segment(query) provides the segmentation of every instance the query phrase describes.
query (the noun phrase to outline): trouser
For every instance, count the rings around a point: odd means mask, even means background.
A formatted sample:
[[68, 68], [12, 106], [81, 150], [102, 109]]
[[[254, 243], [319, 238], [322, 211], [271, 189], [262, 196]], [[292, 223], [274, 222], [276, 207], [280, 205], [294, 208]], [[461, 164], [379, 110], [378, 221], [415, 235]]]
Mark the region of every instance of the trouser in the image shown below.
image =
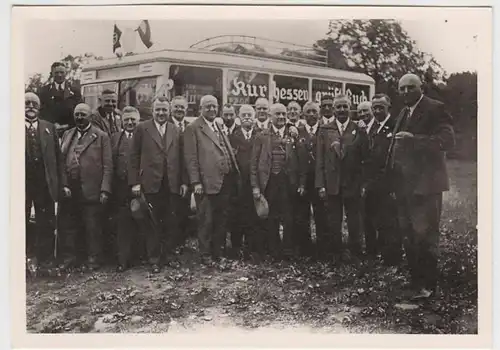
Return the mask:
[[248, 251], [262, 254], [264, 246], [262, 240], [263, 238], [258, 229], [257, 224], [259, 220], [256, 211], [253, 198], [252, 189], [248, 178], [241, 188], [241, 192], [238, 196], [234, 204], [234, 209], [232, 217], [233, 227], [231, 234], [231, 243], [234, 250], [239, 251], [242, 247], [244, 241], [245, 243], [245, 247]]
[[323, 248], [322, 255], [330, 256], [333, 254], [340, 254], [343, 248], [342, 232], [343, 214], [345, 209], [347, 218], [348, 238], [347, 247], [351, 253], [358, 255], [361, 253], [360, 230], [360, 225], [361, 221], [360, 214], [360, 196], [348, 196], [344, 197], [341, 193], [337, 195], [329, 195], [328, 198], [327, 208], [328, 212], [328, 230], [324, 237], [324, 242], [320, 243]]
[[186, 194], [185, 198], [179, 195], [175, 194], [173, 199], [175, 203], [177, 220], [178, 224], [178, 235], [177, 239], [175, 243], [176, 246], [181, 246], [186, 243], [186, 240], [194, 235], [192, 231], [196, 231], [194, 228], [190, 219], [191, 212], [190, 205], [190, 194]]
[[402, 255], [402, 241], [400, 233], [398, 229], [397, 214], [397, 209], [395, 201], [387, 191], [374, 191], [367, 191], [363, 199], [365, 211], [363, 220], [364, 224], [365, 244], [365, 250], [368, 255], [375, 256], [380, 252], [385, 263], [391, 265], [396, 265], [401, 261]]
[[61, 203], [60, 220], [59, 222], [62, 235], [62, 253], [65, 261], [75, 261], [78, 259], [86, 257], [90, 263], [97, 263], [101, 257], [102, 247], [102, 206], [99, 201], [92, 201], [86, 200], [83, 196], [80, 185], [70, 185], [71, 197], [63, 199]]
[[[293, 206], [292, 199], [295, 194], [295, 187], [289, 183], [288, 175], [283, 170], [278, 174], [270, 174], [265, 194], [269, 207], [269, 215], [267, 221], [268, 228], [267, 233], [267, 247], [270, 254], [275, 257], [279, 256], [282, 252], [286, 255], [293, 254], [294, 241], [293, 240], [293, 219], [292, 214]], [[279, 232], [280, 222], [283, 226], [283, 240], [281, 241]]]
[[[48, 189], [44, 175], [33, 178], [26, 177], [26, 183], [25, 209], [26, 239], [26, 257], [36, 257], [39, 262], [45, 262], [53, 260], [53, 256], [55, 240], [54, 233], [54, 203]], [[34, 206], [35, 214], [35, 223], [30, 223], [31, 207]]]
[[197, 199], [198, 222], [198, 237], [200, 252], [204, 255], [210, 255], [215, 259], [220, 257], [221, 253], [225, 246], [228, 223], [228, 207], [237, 175], [233, 173], [229, 173], [224, 176], [223, 182], [219, 193], [215, 194], [205, 194], [200, 198]]
[[404, 196], [397, 198], [399, 224], [404, 236], [404, 244], [412, 281], [414, 286], [432, 289], [437, 286], [438, 274], [438, 249], [440, 232], [439, 231], [439, 225], [442, 203], [442, 193], [429, 195], [416, 195]]
[[154, 220], [145, 220], [142, 224], [142, 230], [144, 234], [146, 242], [146, 248], [149, 261], [152, 264], [159, 264], [162, 256], [166, 257], [174, 251], [175, 247], [175, 243], [179, 238], [179, 234], [178, 223], [176, 215], [176, 199], [175, 194], [171, 194], [167, 183], [164, 181], [160, 189], [157, 193], [145, 193], [146, 199], [151, 206]]

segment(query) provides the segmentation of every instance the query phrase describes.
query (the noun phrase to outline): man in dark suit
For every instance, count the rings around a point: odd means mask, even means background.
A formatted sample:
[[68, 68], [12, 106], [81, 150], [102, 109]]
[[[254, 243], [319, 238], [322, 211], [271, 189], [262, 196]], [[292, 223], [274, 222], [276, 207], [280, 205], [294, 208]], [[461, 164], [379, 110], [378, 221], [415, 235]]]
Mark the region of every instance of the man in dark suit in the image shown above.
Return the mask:
[[73, 111], [76, 105], [83, 101], [79, 87], [73, 86], [66, 78], [66, 65], [62, 62], [54, 62], [51, 66], [51, 72], [50, 74], [51, 82], [43, 86], [39, 93], [41, 105], [40, 106], [40, 118], [53, 123], [58, 131], [59, 137], [65, 131], [74, 126]]
[[118, 264], [117, 271], [122, 272], [128, 268], [133, 258], [138, 258], [142, 251], [142, 242], [139, 238], [139, 228], [132, 216], [130, 208], [130, 203], [133, 197], [130, 188], [128, 180], [128, 167], [129, 155], [133, 137], [136, 127], [140, 120], [140, 113], [136, 108], [128, 106], [123, 109], [123, 123], [124, 131], [113, 134], [111, 139], [113, 160], [113, 185], [112, 208], [116, 231], [116, 246], [118, 258]]
[[265, 98], [258, 98], [255, 103], [256, 119], [255, 132], [260, 133], [261, 131], [269, 129], [271, 127], [271, 123], [269, 117], [269, 101]]
[[[349, 113], [351, 102], [345, 95], [337, 95], [334, 99], [335, 121], [321, 126], [318, 136], [317, 147], [316, 177], [315, 184], [321, 198], [327, 199], [328, 213], [328, 234], [323, 242], [319, 241], [319, 246], [323, 248], [323, 255], [329, 255], [333, 252], [333, 258], [338, 259], [340, 253], [343, 260], [350, 260], [351, 254], [360, 257], [362, 249], [361, 247], [360, 230], [361, 219], [360, 214], [362, 177], [363, 163], [366, 158], [368, 147], [368, 141], [366, 133], [349, 118]], [[342, 239], [342, 225], [344, 208], [346, 212], [349, 235], [347, 249], [342, 250], [343, 246]]]
[[321, 117], [318, 122], [319, 122], [319, 126], [328, 124], [334, 121], [335, 120], [333, 103], [334, 99], [334, 97], [329, 95], [324, 95], [321, 97], [320, 106], [320, 115]]
[[236, 124], [236, 115], [235, 111], [234, 106], [230, 104], [223, 105], [222, 114], [223, 125], [222, 129], [225, 135], [229, 137], [236, 131], [241, 127]]
[[142, 191], [145, 195], [147, 202], [151, 205], [154, 218], [158, 225], [143, 230], [146, 236], [146, 241], [148, 256], [153, 273], [158, 273], [160, 269], [160, 260], [162, 252], [167, 260], [172, 257], [167, 255], [172, 253], [178, 240], [179, 230], [176, 214], [176, 195], [183, 197], [187, 194], [186, 176], [183, 176], [182, 155], [182, 144], [181, 135], [176, 126], [168, 121], [170, 114], [170, 104], [166, 98], [160, 97], [153, 102], [153, 119], [140, 123], [137, 127], [133, 136], [130, 152], [128, 178], [134, 196], [139, 197]]
[[400, 227], [405, 236], [405, 249], [412, 279], [412, 286], [415, 290], [414, 299], [428, 298], [436, 291], [438, 275], [438, 247], [440, 234], [439, 230], [442, 202], [442, 193], [450, 188], [445, 159], [445, 152], [450, 150], [454, 147], [455, 141], [451, 115], [447, 113], [443, 104], [422, 94], [422, 84], [420, 78], [413, 74], [406, 74], [399, 80], [399, 91], [403, 98], [405, 106], [398, 117], [393, 131], [394, 141], [390, 160], [390, 164], [395, 176], [395, 185], [394, 189], [398, 205], [398, 212]]
[[291, 101], [287, 106], [287, 113], [288, 121], [287, 126], [293, 126], [298, 129], [298, 128], [304, 124], [304, 121], [301, 119], [302, 109], [299, 103], [295, 101]]
[[[30, 92], [25, 94], [25, 123], [26, 127], [25, 168], [26, 175], [25, 179], [26, 191], [25, 202], [26, 224], [26, 240], [27, 256], [34, 257], [34, 265], [43, 264], [51, 265], [53, 260], [51, 257], [54, 250], [54, 226], [55, 204], [58, 200], [61, 189], [61, 157], [58, 138], [55, 126], [49, 122], [39, 119], [40, 100], [36, 94]], [[35, 225], [29, 225], [30, 213], [33, 205], [35, 212]]]
[[[278, 103], [270, 107], [272, 127], [268, 130], [262, 131], [257, 137], [253, 146], [250, 179], [254, 198], [259, 199], [263, 194], [269, 204], [268, 231], [267, 230], [268, 248], [272, 257], [280, 258], [282, 252], [287, 257], [294, 255], [293, 219], [293, 198], [296, 193], [303, 194], [305, 183], [305, 168], [302, 163], [301, 153], [298, 149], [302, 146], [286, 132], [287, 111], [285, 106]], [[281, 243], [279, 232], [279, 225], [283, 224], [283, 242]]]
[[114, 133], [121, 132], [123, 128], [122, 123], [121, 114], [117, 107], [118, 99], [118, 95], [112, 90], [104, 90], [99, 98], [100, 106], [92, 113], [91, 118], [91, 122], [97, 127], [106, 133], [107, 133], [110, 138]]
[[[79, 240], [83, 238], [86, 242], [86, 255], [88, 259], [88, 268], [93, 269], [99, 268], [102, 246], [102, 211], [112, 190], [111, 188], [113, 168], [111, 143], [108, 136], [90, 123], [90, 107], [85, 104], [80, 104], [75, 107], [74, 115], [76, 127], [65, 132], [62, 139], [62, 155], [65, 166], [62, 178], [62, 182], [65, 200], [61, 204], [61, 231], [64, 232], [65, 250], [66, 258], [63, 265], [67, 266], [75, 262], [78, 248], [83, 246]], [[78, 233], [83, 228], [83, 234]]]
[[397, 210], [395, 201], [391, 194], [390, 187], [392, 179], [385, 169], [387, 154], [391, 139], [390, 135], [394, 127], [394, 120], [389, 115], [390, 99], [386, 94], [375, 94], [371, 102], [371, 108], [374, 116], [366, 124], [366, 129], [369, 139], [369, 154], [365, 162], [365, 182], [363, 190], [365, 250], [368, 257], [374, 258], [381, 253], [384, 264], [394, 266], [398, 265], [402, 257], [402, 243], [397, 224]]
[[312, 207], [315, 225], [316, 237], [320, 237], [319, 242], [324, 241], [323, 237], [326, 231], [326, 217], [325, 202], [319, 198], [318, 192], [315, 187], [315, 173], [317, 145], [317, 138], [319, 127], [319, 105], [313, 102], [307, 102], [303, 108], [306, 123], [299, 128], [299, 142], [304, 145], [303, 150], [305, 152], [306, 179], [304, 193], [297, 204], [298, 209], [296, 217], [295, 226], [297, 237], [297, 242], [302, 256], [311, 256], [313, 252], [312, 249], [311, 226], [311, 205]]
[[184, 150], [185, 160], [191, 186], [197, 199], [198, 221], [198, 237], [200, 249], [202, 256], [202, 263], [209, 263], [211, 259], [218, 260], [225, 245], [225, 239], [228, 229], [228, 205], [236, 183], [239, 177], [239, 170], [234, 153], [229, 140], [224, 134], [215, 120], [219, 106], [216, 97], [209, 95], [204, 95], [200, 102], [201, 115], [186, 128], [184, 135]]

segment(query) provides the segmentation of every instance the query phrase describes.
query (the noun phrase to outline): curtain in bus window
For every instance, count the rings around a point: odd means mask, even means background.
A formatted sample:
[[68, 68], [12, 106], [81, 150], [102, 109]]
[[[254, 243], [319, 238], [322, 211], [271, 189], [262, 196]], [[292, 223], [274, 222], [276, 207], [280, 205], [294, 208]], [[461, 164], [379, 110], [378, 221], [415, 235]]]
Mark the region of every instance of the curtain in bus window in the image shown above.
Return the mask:
[[342, 82], [336, 81], [329, 81], [325, 80], [313, 79], [312, 84], [312, 100], [317, 103], [321, 103], [321, 97], [325, 95], [335, 96], [342, 93]]
[[239, 108], [242, 104], [248, 104], [254, 106], [257, 99], [261, 97], [269, 98], [269, 74], [244, 71], [230, 70], [229, 69], [227, 77], [227, 96], [228, 101], [227, 102], [235, 106], [236, 112], [238, 112]]
[[275, 87], [274, 85], [273, 103], [281, 103], [287, 106], [291, 101], [295, 101], [299, 103], [301, 107], [309, 100], [308, 79], [299, 77], [276, 75], [274, 77]]
[[[345, 93], [350, 99], [352, 104], [351, 108], [354, 112], [357, 108], [357, 105], [362, 102], [369, 101], [369, 97], [370, 86], [362, 84], [354, 84], [346, 83]], [[358, 114], [352, 113], [353, 117]]]
[[198, 116], [198, 108], [202, 96], [207, 95], [212, 95], [216, 97], [220, 106], [222, 103], [222, 70], [218, 69], [199, 67], [176, 65], [171, 65], [169, 75], [173, 81], [174, 85], [171, 97], [181, 95], [187, 98], [188, 104], [188, 108], [186, 117], [194, 117]]
[[133, 106], [139, 109], [141, 120], [151, 119], [153, 115], [153, 103], [156, 87], [156, 77], [150, 77], [152, 78], [147, 78], [127, 80], [121, 82], [120, 87], [119, 108], [122, 109], [126, 106]]

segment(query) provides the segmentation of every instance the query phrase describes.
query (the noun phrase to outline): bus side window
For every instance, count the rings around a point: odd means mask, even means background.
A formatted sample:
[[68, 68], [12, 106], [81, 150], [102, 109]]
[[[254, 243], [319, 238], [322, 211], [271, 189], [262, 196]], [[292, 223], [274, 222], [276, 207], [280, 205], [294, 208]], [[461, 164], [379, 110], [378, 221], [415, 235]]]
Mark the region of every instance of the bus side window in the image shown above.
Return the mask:
[[156, 88], [156, 77], [148, 78], [125, 80], [120, 83], [120, 88], [119, 109], [122, 109], [126, 106], [135, 106], [140, 112], [141, 121], [151, 119], [153, 115], [153, 101]]

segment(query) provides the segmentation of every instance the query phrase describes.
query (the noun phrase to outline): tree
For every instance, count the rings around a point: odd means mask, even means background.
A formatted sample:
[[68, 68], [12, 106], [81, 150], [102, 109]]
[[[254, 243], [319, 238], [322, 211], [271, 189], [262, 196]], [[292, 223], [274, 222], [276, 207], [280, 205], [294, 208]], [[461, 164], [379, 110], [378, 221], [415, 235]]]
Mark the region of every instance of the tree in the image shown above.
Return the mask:
[[331, 38], [322, 39], [317, 41], [313, 46], [314, 49], [319, 53], [319, 52], [323, 53], [325, 50], [327, 53], [327, 66], [331, 68], [346, 70], [350, 68], [348, 64], [346, 59], [341, 50], [340, 44]]
[[29, 78], [27, 83], [25, 83], [25, 91], [37, 93], [42, 86], [44, 85], [45, 79], [41, 73], [37, 73], [29, 77]]

